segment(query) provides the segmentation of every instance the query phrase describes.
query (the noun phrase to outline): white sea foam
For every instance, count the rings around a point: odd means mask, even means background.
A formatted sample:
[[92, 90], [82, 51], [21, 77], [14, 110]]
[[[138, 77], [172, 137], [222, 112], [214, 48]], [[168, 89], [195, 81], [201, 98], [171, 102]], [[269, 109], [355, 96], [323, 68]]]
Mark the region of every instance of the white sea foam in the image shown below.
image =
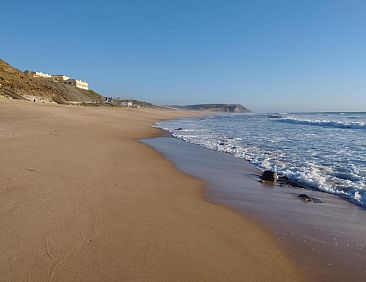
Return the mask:
[[310, 125], [328, 127], [340, 128], [347, 129], [366, 129], [366, 124], [363, 122], [342, 121], [333, 120], [317, 119], [309, 119], [293, 118], [290, 117], [286, 118], [280, 118], [279, 120], [280, 122]]
[[309, 188], [339, 195], [355, 203], [366, 206], [366, 143], [366, 130], [361, 130], [366, 123], [366, 114], [360, 113], [355, 114], [343, 113], [289, 114], [274, 114], [271, 119], [266, 115], [233, 115], [211, 116], [204, 119], [187, 119], [168, 121], [158, 123], [158, 127], [170, 131], [174, 137], [220, 152], [230, 153], [236, 157], [246, 159], [262, 169], [272, 169]]

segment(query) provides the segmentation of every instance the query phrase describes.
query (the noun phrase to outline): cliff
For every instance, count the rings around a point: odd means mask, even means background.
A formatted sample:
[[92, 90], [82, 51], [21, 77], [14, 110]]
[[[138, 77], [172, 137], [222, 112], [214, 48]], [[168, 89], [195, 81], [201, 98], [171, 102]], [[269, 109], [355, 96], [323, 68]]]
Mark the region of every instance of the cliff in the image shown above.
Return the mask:
[[77, 102], [84, 103], [103, 103], [105, 98], [99, 94], [91, 90], [83, 90], [70, 85], [65, 85], [60, 82], [56, 82], [51, 79], [41, 78], [34, 78], [29, 74], [27, 74], [13, 67], [4, 61], [0, 59], [0, 95], [10, 98], [15, 99], [33, 100], [49, 102], [64, 103], [64, 104]]
[[240, 104], [199, 104], [195, 105], [177, 106], [173, 106], [171, 107], [182, 109], [192, 110], [203, 111], [227, 112], [232, 113], [243, 113], [250, 112], [250, 110], [242, 105]]
[[112, 105], [115, 106], [123, 106], [123, 104], [127, 103], [131, 103], [132, 106], [130, 107], [147, 108], [161, 108], [159, 109], [165, 108], [147, 102], [134, 99], [115, 98], [110, 97], [112, 98], [107, 98], [107, 102]]

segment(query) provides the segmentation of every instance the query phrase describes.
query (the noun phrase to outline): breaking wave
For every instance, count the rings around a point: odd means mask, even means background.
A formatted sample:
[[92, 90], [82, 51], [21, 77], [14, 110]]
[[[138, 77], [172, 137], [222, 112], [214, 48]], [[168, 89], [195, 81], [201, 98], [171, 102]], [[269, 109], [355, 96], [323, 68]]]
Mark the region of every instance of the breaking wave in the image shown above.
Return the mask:
[[[160, 122], [157, 126], [172, 133], [173, 137], [216, 151], [229, 153], [238, 158], [242, 158], [249, 161], [262, 169], [271, 169], [297, 183], [308, 188], [338, 195], [356, 204], [366, 207], [366, 131], [358, 129], [366, 128], [366, 114], [354, 115], [344, 113], [342, 114], [292, 114], [258, 115], [253, 114], [224, 116], [210, 116], [203, 119], [185, 119]], [[327, 130], [328, 127], [336, 128], [340, 130]], [[349, 128], [350, 132], [345, 133], [344, 128]]]
[[328, 127], [334, 128], [351, 129], [366, 129], [366, 123], [364, 122], [343, 121], [331, 120], [308, 119], [295, 118], [287, 117], [278, 117], [279, 122], [296, 124], [311, 125], [315, 126]]

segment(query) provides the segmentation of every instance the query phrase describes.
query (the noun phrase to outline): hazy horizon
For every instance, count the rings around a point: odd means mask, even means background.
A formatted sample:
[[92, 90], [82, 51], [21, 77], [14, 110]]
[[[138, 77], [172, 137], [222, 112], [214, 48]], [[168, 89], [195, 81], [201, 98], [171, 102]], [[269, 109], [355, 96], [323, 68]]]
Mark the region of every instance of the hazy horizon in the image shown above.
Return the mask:
[[239, 103], [256, 112], [366, 111], [366, 36], [366, 1], [305, 1], [301, 3], [290, 1], [204, 1], [111, 1], [73, 1], [69, 3], [33, 1], [6, 1], [2, 2], [3, 16], [3, 26], [0, 49], [0, 58], [22, 70], [28, 69], [51, 73], [63, 73], [89, 82], [91, 88], [106, 96], [115, 96], [138, 99], [161, 105], [211, 103]]

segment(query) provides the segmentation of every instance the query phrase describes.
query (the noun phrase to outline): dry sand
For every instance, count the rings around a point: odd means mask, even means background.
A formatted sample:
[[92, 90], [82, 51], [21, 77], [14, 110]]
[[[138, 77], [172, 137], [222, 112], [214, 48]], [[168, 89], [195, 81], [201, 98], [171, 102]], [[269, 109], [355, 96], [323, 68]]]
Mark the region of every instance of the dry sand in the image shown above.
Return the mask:
[[98, 108], [50, 105], [11, 101], [0, 99], [0, 281], [248, 281], [298, 281], [303, 279], [301, 273], [283, 253], [270, 234], [250, 220], [224, 207], [206, 202], [201, 195], [203, 183], [182, 173], [155, 151], [136, 140], [159, 134], [159, 130], [150, 127], [156, 120], [175, 117], [184, 113], [153, 110]]

